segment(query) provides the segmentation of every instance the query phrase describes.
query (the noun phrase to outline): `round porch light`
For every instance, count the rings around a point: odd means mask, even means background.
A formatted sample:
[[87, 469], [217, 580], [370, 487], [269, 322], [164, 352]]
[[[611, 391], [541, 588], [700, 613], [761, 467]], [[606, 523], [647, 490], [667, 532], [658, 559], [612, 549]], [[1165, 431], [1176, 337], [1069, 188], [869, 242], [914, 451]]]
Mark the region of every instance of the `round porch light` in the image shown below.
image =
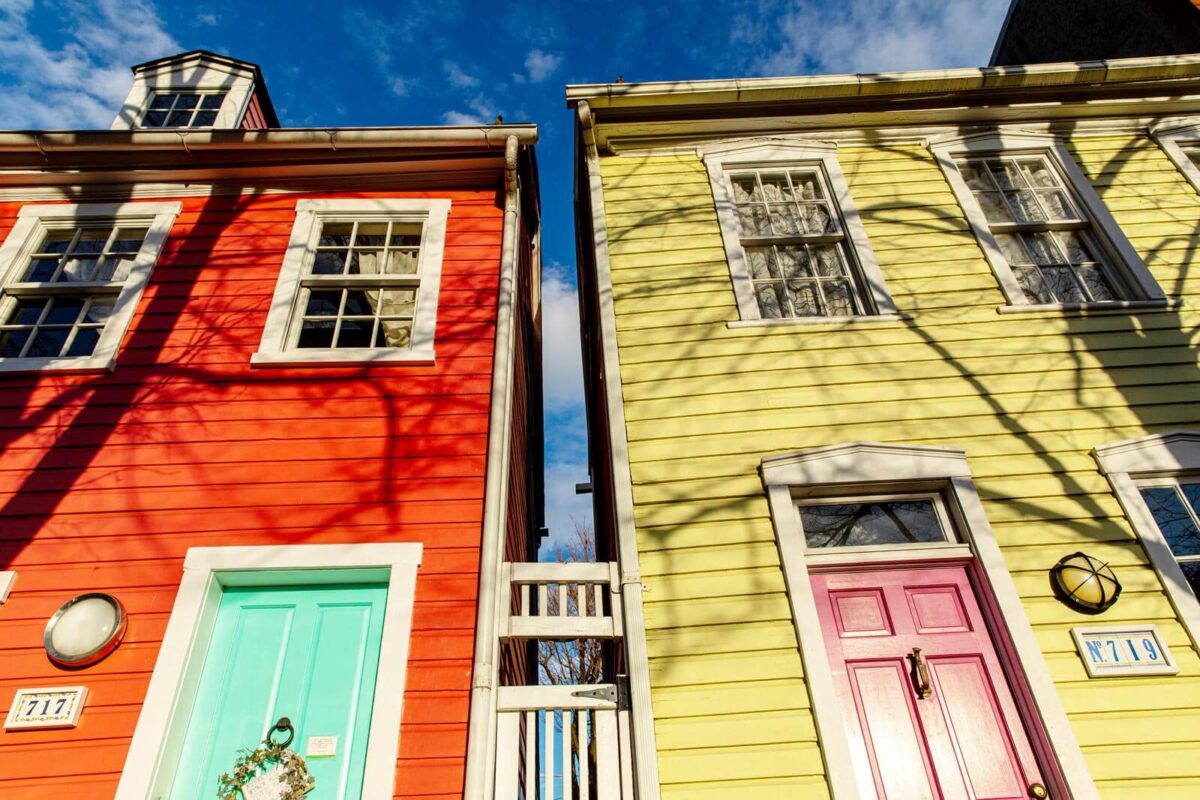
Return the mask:
[[1107, 563], [1081, 552], [1076, 552], [1061, 559], [1051, 570], [1052, 585], [1057, 595], [1065, 602], [1080, 611], [1091, 614], [1099, 614], [1113, 605], [1119, 597], [1122, 587], [1114, 573]]
[[86, 593], [72, 599], [61, 606], [47, 623], [44, 636], [44, 647], [51, 660], [59, 665], [73, 667], [86, 666], [100, 661], [119, 645], [125, 633], [127, 624], [125, 610], [116, 598], [104, 593]]

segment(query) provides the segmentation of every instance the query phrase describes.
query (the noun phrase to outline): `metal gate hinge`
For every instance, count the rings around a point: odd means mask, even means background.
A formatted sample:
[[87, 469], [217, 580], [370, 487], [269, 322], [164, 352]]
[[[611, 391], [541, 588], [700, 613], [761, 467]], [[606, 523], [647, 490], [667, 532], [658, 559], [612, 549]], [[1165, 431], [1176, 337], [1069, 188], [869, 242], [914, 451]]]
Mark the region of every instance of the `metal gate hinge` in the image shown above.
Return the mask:
[[616, 686], [612, 685], [601, 685], [594, 689], [572, 692], [572, 696], [576, 697], [602, 700], [616, 704], [618, 701], [618, 691]]

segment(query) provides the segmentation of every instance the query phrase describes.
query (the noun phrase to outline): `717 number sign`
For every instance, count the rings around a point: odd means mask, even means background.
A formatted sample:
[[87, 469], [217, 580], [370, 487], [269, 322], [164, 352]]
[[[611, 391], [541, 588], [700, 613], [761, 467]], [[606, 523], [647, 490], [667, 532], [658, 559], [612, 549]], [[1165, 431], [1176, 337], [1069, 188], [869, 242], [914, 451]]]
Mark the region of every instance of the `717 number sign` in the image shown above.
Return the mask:
[[39, 728], [59, 728], [76, 726], [87, 695], [87, 688], [83, 686], [17, 689], [4, 724], [5, 730]]

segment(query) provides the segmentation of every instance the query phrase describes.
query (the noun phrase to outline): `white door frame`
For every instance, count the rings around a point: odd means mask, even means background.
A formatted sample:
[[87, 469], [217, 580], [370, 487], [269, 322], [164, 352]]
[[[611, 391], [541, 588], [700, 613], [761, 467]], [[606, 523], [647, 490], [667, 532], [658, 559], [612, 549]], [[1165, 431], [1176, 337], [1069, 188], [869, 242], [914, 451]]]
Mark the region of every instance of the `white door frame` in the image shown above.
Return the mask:
[[117, 789], [116, 800], [158, 800], [168, 788], [179, 754], [218, 608], [225, 587], [374, 583], [387, 582], [388, 588], [363, 783], [363, 797], [389, 797], [393, 794], [417, 571], [423, 551], [420, 543], [380, 544], [309, 545], [190, 548], [185, 556], [183, 575]]
[[[1043, 766], [1054, 797], [1066, 795], [1073, 800], [1099, 800], [1099, 795], [981, 504], [962, 448], [853, 442], [764, 457], [760, 469], [776, 532], [797, 639], [832, 798], [836, 800], [856, 800], [867, 795], [860, 790], [842, 710], [836, 694], [809, 573], [809, 564], [830, 563], [827, 554], [807, 553], [794, 491], [822, 487], [848, 495], [852, 488], [884, 487], [893, 492], [915, 484], [941, 486], [959, 519], [963, 544], [904, 547], [920, 558], [973, 556], [986, 591], [1001, 615], [1004, 628], [996, 647], [1004, 646], [1003, 633], [1019, 665], [1041, 729], [1057, 763]], [[896, 547], [856, 554], [856, 563], [897, 561]]]

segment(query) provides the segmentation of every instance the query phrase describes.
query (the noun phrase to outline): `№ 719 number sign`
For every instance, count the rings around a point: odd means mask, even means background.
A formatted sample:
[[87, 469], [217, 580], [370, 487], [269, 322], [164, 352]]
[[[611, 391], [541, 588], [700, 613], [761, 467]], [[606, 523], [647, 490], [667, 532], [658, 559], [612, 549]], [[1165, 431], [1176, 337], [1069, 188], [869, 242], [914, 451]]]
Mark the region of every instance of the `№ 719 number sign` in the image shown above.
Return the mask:
[[1113, 677], [1137, 675], [1176, 674], [1178, 669], [1157, 627], [1153, 625], [1133, 625], [1129, 626], [1076, 627], [1071, 629], [1078, 650], [1090, 677]]

